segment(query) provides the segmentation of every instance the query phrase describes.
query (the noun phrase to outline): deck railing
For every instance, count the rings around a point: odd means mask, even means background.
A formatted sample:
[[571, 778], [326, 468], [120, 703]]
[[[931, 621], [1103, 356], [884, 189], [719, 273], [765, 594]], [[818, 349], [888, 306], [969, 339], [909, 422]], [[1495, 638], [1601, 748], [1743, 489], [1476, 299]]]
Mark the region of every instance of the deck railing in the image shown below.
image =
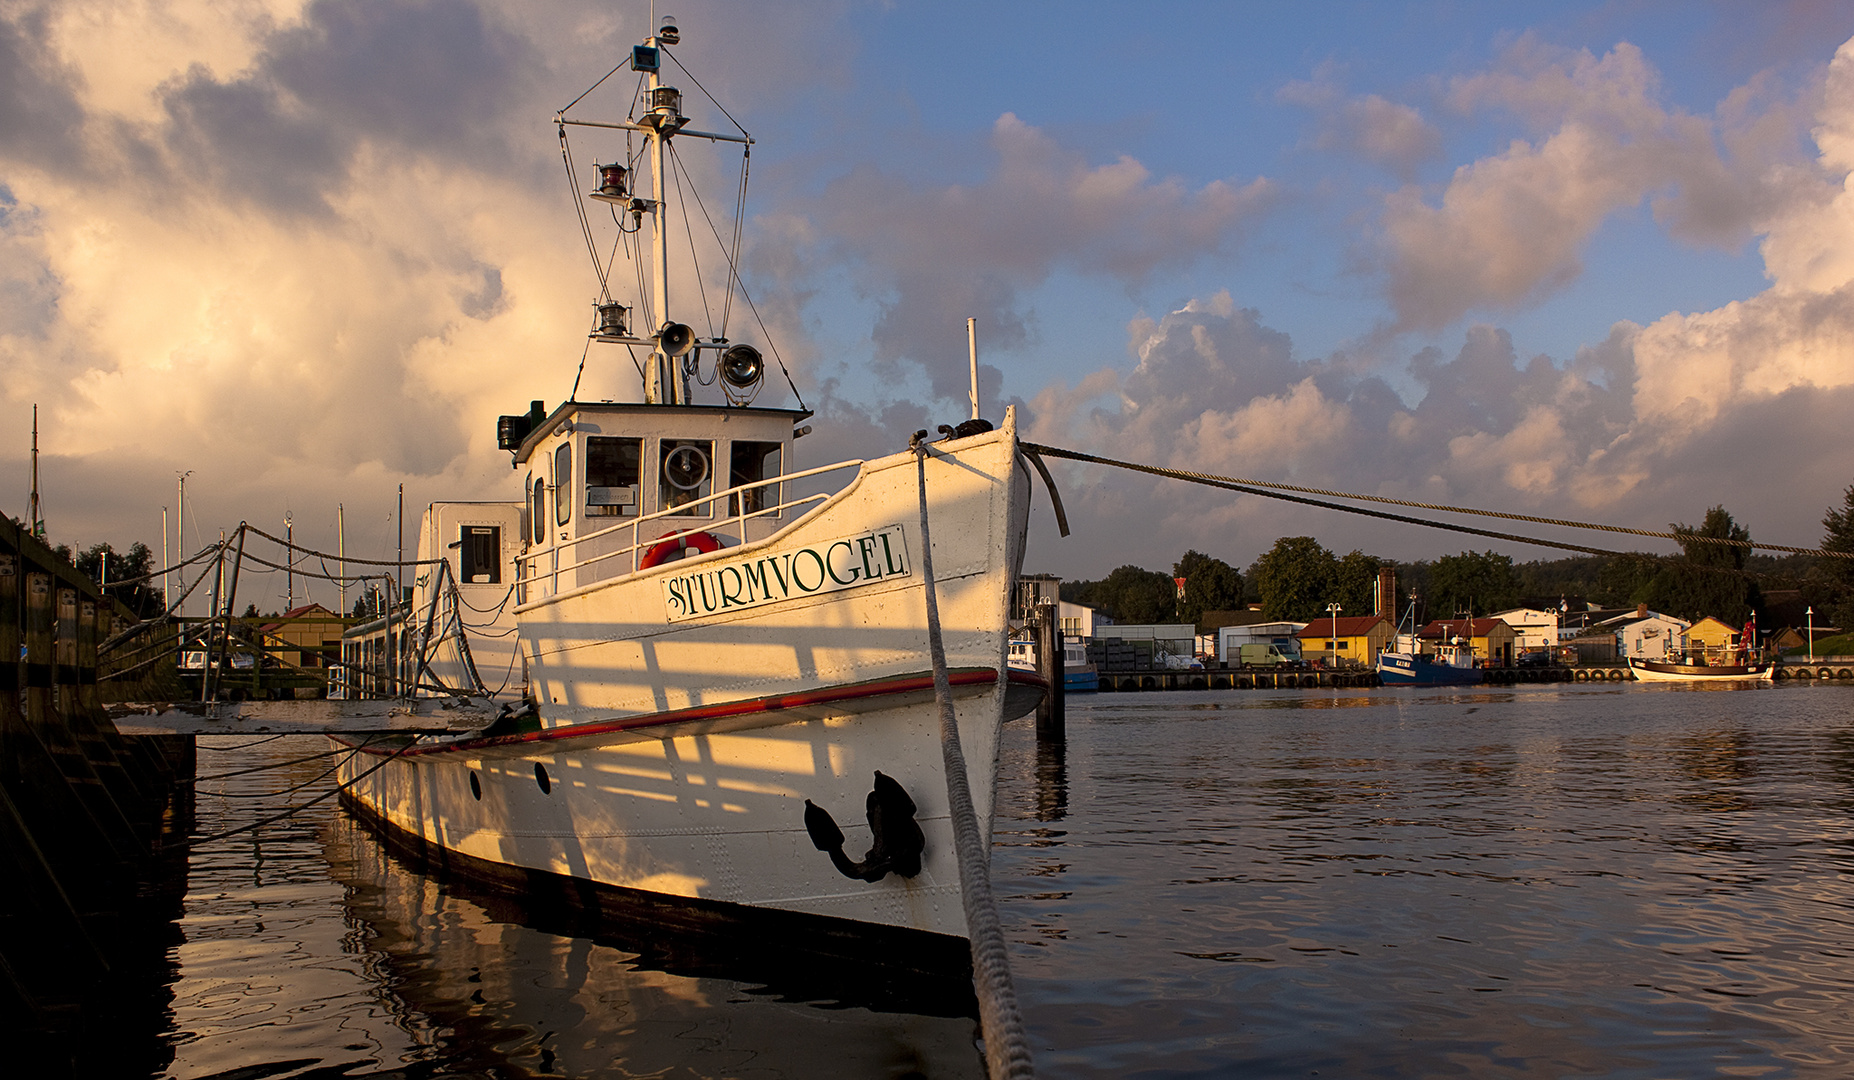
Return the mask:
[[[854, 459], [764, 479], [747, 482], [686, 503], [553, 544], [543, 551], [522, 555], [518, 561], [517, 603], [522, 605], [536, 598], [529, 592], [542, 577], [548, 580], [550, 595], [560, 593], [560, 576], [615, 559], [630, 556], [630, 567], [614, 577], [623, 577], [638, 572], [644, 553], [659, 544], [700, 533], [725, 532], [731, 525], [736, 543], [746, 543], [746, 521], [759, 518], [777, 516], [788, 510], [819, 504], [832, 497], [836, 492], [819, 492], [748, 511], [747, 493], [772, 488], [779, 490], [791, 482], [847, 469], [860, 469], [865, 461]], [[629, 544], [574, 561], [563, 557], [569, 550], [601, 538], [621, 537], [629, 531]], [[641, 530], [653, 522], [694, 516], [707, 506], [710, 519], [643, 540]], [[715, 509], [718, 502], [738, 496], [735, 512], [714, 520]], [[574, 577], [574, 586], [590, 584]]]

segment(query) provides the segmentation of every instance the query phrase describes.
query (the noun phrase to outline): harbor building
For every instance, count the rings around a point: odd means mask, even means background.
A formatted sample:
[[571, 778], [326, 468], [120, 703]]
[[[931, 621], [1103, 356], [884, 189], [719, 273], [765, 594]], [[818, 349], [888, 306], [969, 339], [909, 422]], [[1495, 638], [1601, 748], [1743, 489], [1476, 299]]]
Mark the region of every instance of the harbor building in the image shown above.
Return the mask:
[[1296, 633], [1302, 657], [1308, 660], [1321, 660], [1327, 664], [1364, 665], [1375, 664], [1379, 652], [1388, 646], [1395, 634], [1395, 629], [1390, 620], [1381, 615], [1315, 618]]
[[1500, 618], [1483, 618], [1435, 620], [1427, 624], [1417, 634], [1425, 652], [1433, 652], [1436, 645], [1459, 638], [1468, 642], [1474, 654], [1484, 665], [1510, 667], [1514, 661], [1517, 633], [1512, 625]]

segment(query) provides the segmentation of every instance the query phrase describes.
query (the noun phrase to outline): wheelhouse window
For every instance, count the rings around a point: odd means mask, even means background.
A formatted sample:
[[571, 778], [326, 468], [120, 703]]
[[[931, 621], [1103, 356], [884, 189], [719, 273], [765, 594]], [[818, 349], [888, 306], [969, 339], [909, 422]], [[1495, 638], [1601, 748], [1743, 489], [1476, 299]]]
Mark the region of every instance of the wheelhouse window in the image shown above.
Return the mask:
[[634, 438], [592, 436], [587, 438], [585, 464], [586, 476], [586, 513], [588, 517], [609, 516], [635, 516], [639, 513], [642, 452], [642, 439]]
[[713, 517], [713, 503], [701, 501], [712, 493], [712, 465], [713, 443], [706, 440], [674, 440], [664, 439], [660, 448], [659, 473], [660, 486], [659, 505], [664, 511], [685, 507], [684, 516]]
[[459, 544], [460, 578], [464, 584], [499, 584], [501, 565], [501, 529], [497, 526], [467, 526], [462, 526]]
[[571, 519], [572, 497], [572, 448], [570, 443], [564, 443], [557, 448], [554, 457], [554, 478], [556, 519], [557, 525], [567, 525]]
[[[731, 445], [729, 488], [777, 477], [781, 472], [782, 444], [777, 442], [734, 441]], [[728, 514], [733, 515], [744, 513], [750, 515], [779, 504], [779, 487], [776, 483], [760, 487], [754, 487], [729, 496]]]
[[532, 524], [532, 543], [536, 545], [544, 544], [547, 535], [545, 509], [546, 482], [544, 478], [538, 476], [533, 479], [529, 518]]

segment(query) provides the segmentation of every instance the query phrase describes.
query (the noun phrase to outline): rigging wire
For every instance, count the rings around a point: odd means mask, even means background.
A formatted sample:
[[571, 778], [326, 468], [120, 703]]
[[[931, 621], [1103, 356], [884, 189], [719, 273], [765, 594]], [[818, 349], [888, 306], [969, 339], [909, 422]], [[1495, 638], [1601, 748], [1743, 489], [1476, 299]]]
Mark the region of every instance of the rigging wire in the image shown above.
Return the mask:
[[293, 733], [285, 732], [265, 738], [232, 746], [217, 746], [202, 744], [197, 747], [201, 749], [218, 752], [228, 752], [241, 750], [265, 744], [286, 737]]
[[[284, 811], [252, 823], [203, 837], [191, 838], [179, 846], [187, 849], [260, 828], [292, 816], [344, 791], [355, 783], [377, 771], [416, 745], [418, 739], [414, 738], [359, 775], [304, 803], [288, 808]], [[354, 748], [354, 752], [359, 753], [368, 743]]]
[[573, 161], [569, 142], [564, 124], [559, 124], [558, 130], [563, 162], [566, 174], [570, 197], [593, 268], [600, 285], [600, 295], [603, 300], [610, 300], [609, 286], [596, 250], [597, 244], [575, 182], [576, 167]]
[[[693, 237], [691, 216], [686, 213], [687, 201], [683, 194], [685, 169], [673, 144], [666, 142], [666, 150], [672, 166], [672, 174], [682, 207], [685, 226], [698, 292], [701, 298], [710, 339], [715, 335], [714, 319], [709, 306], [705, 282], [700, 271], [699, 257]], [[690, 191], [696, 191], [691, 179], [689, 185]], [[700, 201], [698, 190], [695, 197], [699, 207]]]
[[751, 139], [751, 134], [739, 122], [701, 83], [680, 61], [668, 48], [661, 48], [662, 53], [669, 56], [679, 69], [683, 71], [698, 88], [727, 118], [743, 135]]

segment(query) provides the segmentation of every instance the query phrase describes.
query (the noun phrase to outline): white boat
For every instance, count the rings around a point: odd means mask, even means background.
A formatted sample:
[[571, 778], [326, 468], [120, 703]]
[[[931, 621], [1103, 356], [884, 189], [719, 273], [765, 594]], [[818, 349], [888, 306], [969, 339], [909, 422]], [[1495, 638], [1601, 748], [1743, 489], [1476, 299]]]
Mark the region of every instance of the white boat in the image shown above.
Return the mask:
[[[1098, 691], [1098, 668], [1088, 659], [1087, 645], [1065, 639], [1063, 651], [1064, 661], [1064, 693], [1093, 692]], [[1019, 639], [1010, 640], [1007, 661], [1012, 669], [1030, 673], [1038, 672], [1038, 652], [1035, 640]]]
[[[750, 406], [764, 369], [758, 351], [720, 337], [702, 338], [670, 318], [667, 237], [684, 232], [669, 212], [665, 151], [678, 136], [747, 143], [745, 135], [691, 130], [679, 93], [659, 80], [659, 59], [678, 36], [668, 25], [632, 53], [645, 78], [635, 120], [555, 120], [642, 140], [654, 180], [647, 198], [632, 191], [626, 167], [601, 164], [594, 198], [612, 204], [620, 228], [651, 231], [653, 288], [628, 308], [601, 296], [593, 338], [643, 351], [641, 403], [576, 402], [502, 418], [498, 433], [521, 483], [510, 606], [497, 615], [516, 629], [527, 695], [522, 709], [472, 736], [361, 743], [340, 769], [349, 806], [396, 842], [491, 883], [611, 911], [642, 912], [667, 932], [738, 931], [803, 937], [852, 961], [964, 968], [969, 953], [928, 645], [922, 525], [922, 485], [946, 660], [980, 834], [988, 841], [1000, 724], [1035, 709], [1043, 683], [1007, 666], [1008, 611], [1024, 553], [1030, 494], [1012, 410], [996, 425], [969, 419], [918, 457], [900, 432], [892, 456], [794, 471], [789, 463], [808, 411]], [[442, 515], [429, 515], [420, 557], [435, 560], [427, 588], [470, 578]], [[428, 623], [405, 632], [395, 647], [420, 656], [403, 680], [429, 690], [425, 643], [443, 635]], [[690, 379], [726, 394], [714, 403], [695, 403]], [[419, 592], [411, 618], [445, 605]], [[631, 312], [648, 310], [650, 331], [633, 332]]]
[[1690, 663], [1670, 658], [1666, 660], [1651, 660], [1631, 656], [1628, 661], [1630, 671], [1634, 679], [1650, 682], [1678, 682], [1771, 681], [1774, 677], [1775, 665], [1768, 661], [1754, 661], [1742, 663]]

